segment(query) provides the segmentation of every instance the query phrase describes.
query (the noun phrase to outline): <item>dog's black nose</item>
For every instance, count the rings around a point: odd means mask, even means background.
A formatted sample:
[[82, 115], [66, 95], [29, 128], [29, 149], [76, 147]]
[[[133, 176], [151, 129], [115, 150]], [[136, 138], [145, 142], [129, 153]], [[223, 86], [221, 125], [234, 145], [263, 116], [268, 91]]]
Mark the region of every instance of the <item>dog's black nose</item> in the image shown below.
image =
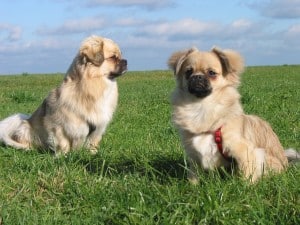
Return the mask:
[[128, 66], [127, 65], [127, 60], [126, 59], [122, 59], [121, 61], [122, 65]]
[[207, 96], [211, 93], [212, 89], [210, 82], [204, 75], [192, 75], [188, 80], [188, 88], [189, 92], [197, 97], [202, 97], [202, 98]]

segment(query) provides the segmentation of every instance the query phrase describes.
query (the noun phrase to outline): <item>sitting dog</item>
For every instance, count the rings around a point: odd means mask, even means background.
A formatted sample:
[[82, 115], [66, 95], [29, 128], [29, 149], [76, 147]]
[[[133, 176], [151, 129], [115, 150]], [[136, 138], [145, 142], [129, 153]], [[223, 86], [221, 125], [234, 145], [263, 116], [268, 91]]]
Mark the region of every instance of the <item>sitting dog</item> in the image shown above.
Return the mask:
[[188, 179], [193, 183], [198, 183], [198, 178], [196, 172], [198, 165], [207, 170], [223, 166], [226, 167], [232, 163], [225, 159], [229, 157], [234, 159], [245, 178], [249, 179], [253, 182], [260, 178], [263, 174], [271, 171], [275, 172], [279, 172], [284, 170], [288, 164], [287, 155], [290, 160], [292, 160], [300, 157], [299, 153], [292, 149], [285, 151], [280, 143], [278, 138], [268, 123], [256, 116], [244, 114], [240, 101], [240, 95], [237, 90], [240, 80], [240, 75], [244, 69], [244, 65], [242, 57], [236, 52], [231, 50], [222, 50], [214, 48], [209, 52], [203, 52], [194, 48], [184, 51], [176, 52], [171, 56], [168, 62], [169, 67], [173, 70], [177, 81], [177, 85], [172, 97], [173, 113], [173, 121], [178, 126], [189, 164], [191, 168], [188, 174]]
[[121, 52], [117, 44], [109, 39], [97, 36], [91, 36], [84, 40], [78, 52], [68, 70], [61, 85], [50, 92], [48, 96], [34, 113], [30, 116], [22, 114], [16, 114], [5, 119], [0, 122], [0, 141], [9, 146], [20, 149], [41, 148], [51, 149], [57, 154], [64, 154], [68, 152], [72, 149], [77, 149], [83, 147], [90, 149], [92, 153], [96, 153], [97, 147], [108, 124], [111, 120], [117, 105], [118, 97], [118, 92], [116, 78], [127, 71], [127, 61], [121, 57]]

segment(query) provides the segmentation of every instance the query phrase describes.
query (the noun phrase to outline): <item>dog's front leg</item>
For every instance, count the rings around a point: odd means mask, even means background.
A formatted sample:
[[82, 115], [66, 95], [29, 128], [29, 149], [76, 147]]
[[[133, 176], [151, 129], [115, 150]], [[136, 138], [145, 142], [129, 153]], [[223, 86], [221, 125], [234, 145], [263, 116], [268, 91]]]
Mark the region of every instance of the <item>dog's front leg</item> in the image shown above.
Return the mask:
[[199, 166], [198, 166], [197, 162], [190, 158], [188, 160], [188, 166], [189, 166], [187, 174], [188, 181], [192, 184], [197, 185], [199, 183], [198, 170]]
[[231, 144], [230, 149], [230, 154], [237, 162], [239, 168], [243, 174], [245, 178], [251, 180], [249, 181], [253, 183], [256, 181], [262, 176], [264, 168], [264, 162], [265, 158], [264, 153], [264, 149], [259, 148], [255, 148], [252, 144], [246, 141], [247, 140], [239, 139], [241, 140], [233, 144]]
[[101, 140], [101, 139], [100, 137], [98, 141], [98, 139], [95, 139], [91, 140], [91, 139], [88, 141], [89, 145], [88, 143], [88, 148], [91, 154], [93, 154], [93, 155], [97, 153], [98, 151], [98, 146]]
[[87, 138], [87, 146], [86, 146], [89, 150], [91, 154], [96, 154], [98, 151], [98, 147], [100, 142], [102, 138], [103, 133], [104, 133], [103, 129], [97, 128], [92, 132], [91, 132]]

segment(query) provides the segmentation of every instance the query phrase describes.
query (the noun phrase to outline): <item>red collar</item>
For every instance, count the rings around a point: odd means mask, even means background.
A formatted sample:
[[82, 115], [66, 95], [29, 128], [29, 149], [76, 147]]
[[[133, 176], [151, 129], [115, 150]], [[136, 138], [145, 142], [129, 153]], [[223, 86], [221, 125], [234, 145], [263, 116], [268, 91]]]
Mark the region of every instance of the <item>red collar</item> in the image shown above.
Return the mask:
[[222, 144], [222, 134], [221, 129], [222, 127], [218, 128], [214, 133], [214, 138], [218, 148], [218, 150], [225, 159], [228, 159], [229, 157], [227, 152], [224, 152]]

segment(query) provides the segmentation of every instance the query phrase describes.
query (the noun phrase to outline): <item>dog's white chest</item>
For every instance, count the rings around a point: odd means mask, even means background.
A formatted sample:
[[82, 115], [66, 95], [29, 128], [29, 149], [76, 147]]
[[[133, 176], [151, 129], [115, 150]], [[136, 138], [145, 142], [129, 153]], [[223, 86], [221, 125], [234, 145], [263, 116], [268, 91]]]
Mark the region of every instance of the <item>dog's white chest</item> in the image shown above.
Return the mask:
[[223, 156], [221, 155], [215, 142], [213, 134], [202, 134], [192, 138], [192, 149], [189, 149], [193, 152], [188, 152], [189, 156], [193, 158], [192, 159], [201, 164], [201, 166], [205, 169], [213, 169], [217, 167], [222, 166], [224, 162]]
[[96, 125], [98, 125], [109, 122], [111, 119], [116, 107], [118, 98], [117, 87], [116, 82], [111, 82], [113, 83], [110, 83], [108, 88], [104, 91], [102, 96], [95, 102], [95, 106], [94, 110], [90, 113], [89, 112], [87, 120], [92, 123]]

